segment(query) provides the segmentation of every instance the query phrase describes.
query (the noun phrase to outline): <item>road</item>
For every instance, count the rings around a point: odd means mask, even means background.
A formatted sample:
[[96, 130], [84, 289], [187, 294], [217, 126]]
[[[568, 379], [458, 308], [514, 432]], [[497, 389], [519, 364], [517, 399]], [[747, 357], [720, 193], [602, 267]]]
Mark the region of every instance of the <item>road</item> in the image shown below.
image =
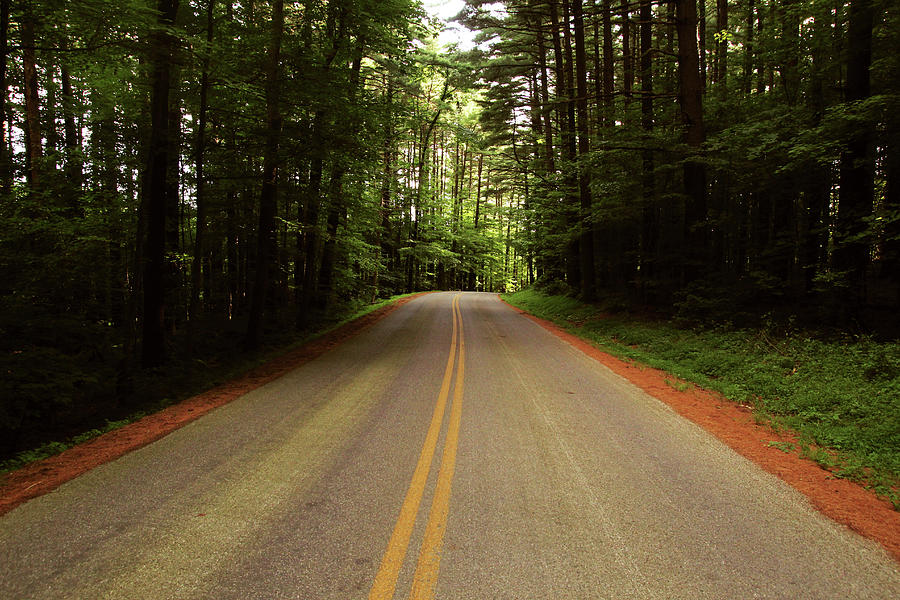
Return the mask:
[[419, 297], [341, 346], [150, 445], [96, 469], [0, 517], [0, 598], [357, 599], [418, 598], [466, 599], [713, 598], [900, 598], [900, 569], [882, 549], [814, 511], [804, 497], [655, 400], [490, 295], [447, 292]]

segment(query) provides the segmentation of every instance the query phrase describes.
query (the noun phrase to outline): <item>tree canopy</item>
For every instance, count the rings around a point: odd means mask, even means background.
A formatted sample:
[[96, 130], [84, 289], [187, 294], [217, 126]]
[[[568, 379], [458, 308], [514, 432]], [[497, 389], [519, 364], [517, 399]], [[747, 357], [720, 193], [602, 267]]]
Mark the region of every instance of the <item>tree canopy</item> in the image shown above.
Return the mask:
[[506, 148], [499, 153], [514, 158], [509, 166], [524, 190], [528, 179], [528, 209], [520, 214], [522, 238], [539, 279], [565, 283], [589, 300], [600, 292], [619, 295], [623, 301], [731, 321], [772, 311], [795, 313], [809, 321], [896, 333], [898, 296], [897, 114], [896, 46], [900, 29], [894, 4], [877, 0], [808, 2], [755, 0], [651, 1], [516, 0], [501, 3], [469, 2], [463, 20], [495, 43], [478, 57], [487, 106], [481, 119], [486, 135]]

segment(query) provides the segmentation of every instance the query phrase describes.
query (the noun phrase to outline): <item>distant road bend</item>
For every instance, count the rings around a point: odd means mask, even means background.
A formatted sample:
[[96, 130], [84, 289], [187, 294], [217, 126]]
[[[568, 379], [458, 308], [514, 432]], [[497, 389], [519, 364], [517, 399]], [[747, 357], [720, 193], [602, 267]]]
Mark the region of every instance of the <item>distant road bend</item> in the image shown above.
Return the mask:
[[494, 294], [446, 292], [420, 296], [337, 348], [146, 447], [92, 471], [0, 517], [0, 598], [429, 599], [646, 599], [707, 598], [852, 599], [900, 597], [899, 566], [881, 548], [814, 511], [804, 497], [649, 396], [502, 303]]

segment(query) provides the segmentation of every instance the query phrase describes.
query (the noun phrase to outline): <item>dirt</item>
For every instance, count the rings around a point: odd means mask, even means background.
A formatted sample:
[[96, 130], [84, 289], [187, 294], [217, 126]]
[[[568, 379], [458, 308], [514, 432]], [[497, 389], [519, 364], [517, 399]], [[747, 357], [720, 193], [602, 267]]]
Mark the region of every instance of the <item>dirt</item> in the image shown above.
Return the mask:
[[[786, 431], [777, 432], [755, 421], [749, 407], [738, 405], [713, 392], [691, 386], [682, 391], [669, 384], [674, 378], [663, 371], [619, 360], [549, 322], [516, 310], [630, 381], [714, 435], [737, 452], [783, 480], [807, 496], [818, 510], [862, 535], [881, 544], [896, 560], [900, 561], [900, 512], [894, 510], [891, 504], [855, 482], [838, 478], [812, 461], [779, 449], [771, 444], [797, 444], [796, 436]], [[34, 463], [4, 476], [0, 482], [0, 515], [31, 499], [49, 492], [87, 471], [150, 443], [215, 409], [281, 376], [320, 355], [373, 324], [415, 296], [411, 296], [370, 313], [259, 367], [232, 381], [54, 456]]]

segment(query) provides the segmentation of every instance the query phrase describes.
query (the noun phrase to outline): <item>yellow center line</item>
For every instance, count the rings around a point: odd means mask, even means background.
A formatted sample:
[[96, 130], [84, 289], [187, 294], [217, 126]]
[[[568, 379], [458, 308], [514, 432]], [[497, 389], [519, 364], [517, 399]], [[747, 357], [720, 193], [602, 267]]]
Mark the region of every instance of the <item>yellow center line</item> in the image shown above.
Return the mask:
[[434, 496], [422, 546], [413, 580], [413, 585], [410, 600], [431, 600], [434, 596], [439, 569], [443, 539], [448, 519], [452, 480], [454, 473], [462, 409], [465, 356], [465, 348], [459, 304], [457, 295], [455, 305], [456, 315], [460, 325], [459, 338], [459, 354], [453, 400], [445, 443]]
[[395, 591], [398, 575], [404, 561], [418, 510], [432, 463], [443, 420], [452, 377], [457, 344], [457, 335], [461, 336], [461, 318], [457, 325], [457, 308], [459, 295], [453, 298], [453, 324], [450, 350], [439, 394], [430, 425], [408, 490], [397, 521], [368, 597], [371, 600], [392, 600]]

